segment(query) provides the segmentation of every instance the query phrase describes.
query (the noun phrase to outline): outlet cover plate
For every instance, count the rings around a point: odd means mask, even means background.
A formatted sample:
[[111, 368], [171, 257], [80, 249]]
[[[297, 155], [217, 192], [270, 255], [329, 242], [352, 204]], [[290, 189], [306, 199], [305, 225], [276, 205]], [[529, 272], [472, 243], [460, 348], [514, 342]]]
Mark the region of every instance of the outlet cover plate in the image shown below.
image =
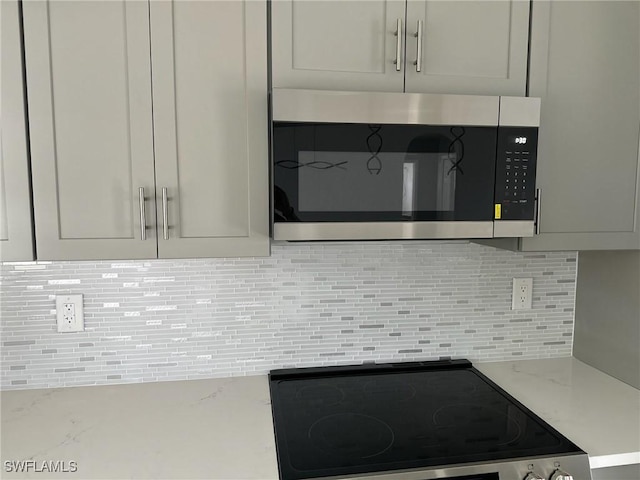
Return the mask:
[[512, 297], [512, 310], [531, 309], [532, 305], [533, 278], [513, 278]]
[[84, 331], [83, 298], [83, 294], [71, 294], [67, 295], [56, 295], [56, 307], [57, 331], [62, 333], [77, 332]]

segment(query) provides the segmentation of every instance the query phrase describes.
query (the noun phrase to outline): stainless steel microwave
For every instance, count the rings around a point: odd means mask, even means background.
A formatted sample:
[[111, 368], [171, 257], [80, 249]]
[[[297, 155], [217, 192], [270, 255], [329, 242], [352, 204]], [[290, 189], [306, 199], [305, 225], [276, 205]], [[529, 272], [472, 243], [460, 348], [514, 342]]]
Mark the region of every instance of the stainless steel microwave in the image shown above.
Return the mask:
[[536, 209], [535, 174], [540, 105], [539, 98], [373, 92], [351, 92], [274, 89], [272, 99], [273, 236], [275, 240], [354, 240], [524, 237], [533, 235]]

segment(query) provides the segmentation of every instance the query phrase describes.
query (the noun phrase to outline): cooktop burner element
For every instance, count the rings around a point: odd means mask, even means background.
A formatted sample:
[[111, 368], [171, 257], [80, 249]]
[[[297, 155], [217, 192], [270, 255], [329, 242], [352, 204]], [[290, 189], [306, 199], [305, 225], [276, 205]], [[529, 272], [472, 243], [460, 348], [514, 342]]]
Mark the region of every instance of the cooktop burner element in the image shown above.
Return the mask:
[[[498, 462], [515, 459], [585, 455], [581, 450], [481, 374], [467, 361], [429, 362], [276, 370], [269, 374], [279, 467], [281, 479], [328, 478], [349, 475], [362, 479], [376, 472], [421, 471], [419, 479], [434, 478], [426, 476], [428, 468]], [[501, 477], [477, 476], [472, 479], [497, 479]]]
[[368, 458], [381, 454], [392, 446], [394, 439], [393, 431], [387, 424], [371, 416], [351, 413], [339, 413], [324, 417], [312, 424], [308, 432], [308, 436], [312, 443], [329, 455], [346, 458]]
[[459, 440], [467, 443], [482, 442], [487, 443], [491, 442], [498, 446], [513, 444], [521, 437], [522, 431], [518, 422], [508, 416], [508, 414], [482, 405], [461, 403], [443, 407], [434, 413], [432, 421], [443, 438], [445, 431], [447, 437], [453, 441]]

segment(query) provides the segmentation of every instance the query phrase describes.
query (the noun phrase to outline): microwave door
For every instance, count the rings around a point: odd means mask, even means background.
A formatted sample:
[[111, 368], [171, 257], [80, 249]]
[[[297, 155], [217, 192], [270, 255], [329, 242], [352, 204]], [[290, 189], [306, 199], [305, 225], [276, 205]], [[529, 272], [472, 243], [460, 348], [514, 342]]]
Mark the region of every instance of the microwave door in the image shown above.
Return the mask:
[[[438, 238], [489, 238], [493, 236], [493, 213], [497, 117], [482, 119], [474, 114], [497, 108], [497, 99], [475, 97], [470, 104], [468, 97], [412, 96], [420, 110], [426, 103], [433, 106], [426, 117], [417, 119], [435, 123], [371, 123], [356, 121], [358, 116], [376, 119], [369, 107], [382, 107], [387, 96], [344, 94], [339, 96], [339, 101], [356, 102], [355, 108], [344, 111], [346, 123], [329, 120], [336, 114], [326, 106], [338, 101], [338, 96], [318, 92], [296, 92], [296, 102], [288, 102], [286, 109], [276, 108], [278, 96], [274, 96], [273, 150], [274, 210], [274, 240], [344, 240]], [[463, 111], [474, 115], [464, 115], [459, 120], [469, 120], [470, 125], [449, 123], [451, 113]], [[400, 120], [382, 108], [379, 119]], [[456, 104], [443, 109], [434, 107], [448, 105], [451, 100]], [[408, 97], [401, 95], [392, 99], [402, 101]]]
[[493, 191], [496, 129], [489, 127], [462, 127], [410, 125], [315, 124], [282, 122], [274, 124], [274, 240], [332, 240], [442, 238], [490, 238], [493, 234]]

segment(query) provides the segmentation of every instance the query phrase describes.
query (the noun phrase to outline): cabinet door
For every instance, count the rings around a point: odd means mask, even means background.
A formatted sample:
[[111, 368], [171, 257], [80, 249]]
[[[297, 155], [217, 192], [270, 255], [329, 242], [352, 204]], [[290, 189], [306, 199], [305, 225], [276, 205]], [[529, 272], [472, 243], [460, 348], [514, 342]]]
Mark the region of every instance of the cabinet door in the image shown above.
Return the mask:
[[[158, 201], [158, 245], [160, 258], [195, 257], [257, 256], [269, 254], [268, 221], [267, 64], [266, 25], [266, 5], [265, 1], [151, 1], [151, 20], [156, 178]], [[163, 209], [163, 188], [167, 194]]]
[[24, 30], [37, 253], [39, 259], [116, 259], [157, 257], [157, 247], [154, 230], [150, 228], [142, 235], [139, 189], [144, 187], [147, 226], [155, 228], [152, 121], [148, 15], [148, 3], [136, 1], [34, 1], [23, 2]]
[[[421, 93], [449, 93], [491, 95], [525, 95], [528, 56], [529, 2], [521, 0], [499, 0], [495, 1], [473, 0], [469, 1], [407, 0], [407, 58], [405, 91]], [[418, 35], [418, 21], [422, 22], [422, 32]]]
[[[396, 36], [397, 20], [401, 21], [403, 34], [405, 25], [405, 0], [273, 0], [271, 4], [271, 12], [273, 87], [346, 90], [385, 91], [403, 92], [404, 83], [404, 35]], [[397, 69], [394, 63], [397, 59], [400, 63]], [[398, 56], [398, 43], [400, 41], [400, 51]]]
[[540, 236], [521, 240], [523, 250], [640, 249], [638, 194], [639, 173], [638, 154], [640, 119], [640, 3], [622, 1], [534, 2], [530, 91], [532, 96], [542, 96], [539, 139], [537, 185], [541, 189]]
[[32, 222], [27, 150], [27, 135], [25, 119], [25, 101], [22, 70], [22, 53], [20, 35], [18, 2], [14, 0], [0, 1], [1, 39], [0, 124], [0, 261], [33, 260]]

